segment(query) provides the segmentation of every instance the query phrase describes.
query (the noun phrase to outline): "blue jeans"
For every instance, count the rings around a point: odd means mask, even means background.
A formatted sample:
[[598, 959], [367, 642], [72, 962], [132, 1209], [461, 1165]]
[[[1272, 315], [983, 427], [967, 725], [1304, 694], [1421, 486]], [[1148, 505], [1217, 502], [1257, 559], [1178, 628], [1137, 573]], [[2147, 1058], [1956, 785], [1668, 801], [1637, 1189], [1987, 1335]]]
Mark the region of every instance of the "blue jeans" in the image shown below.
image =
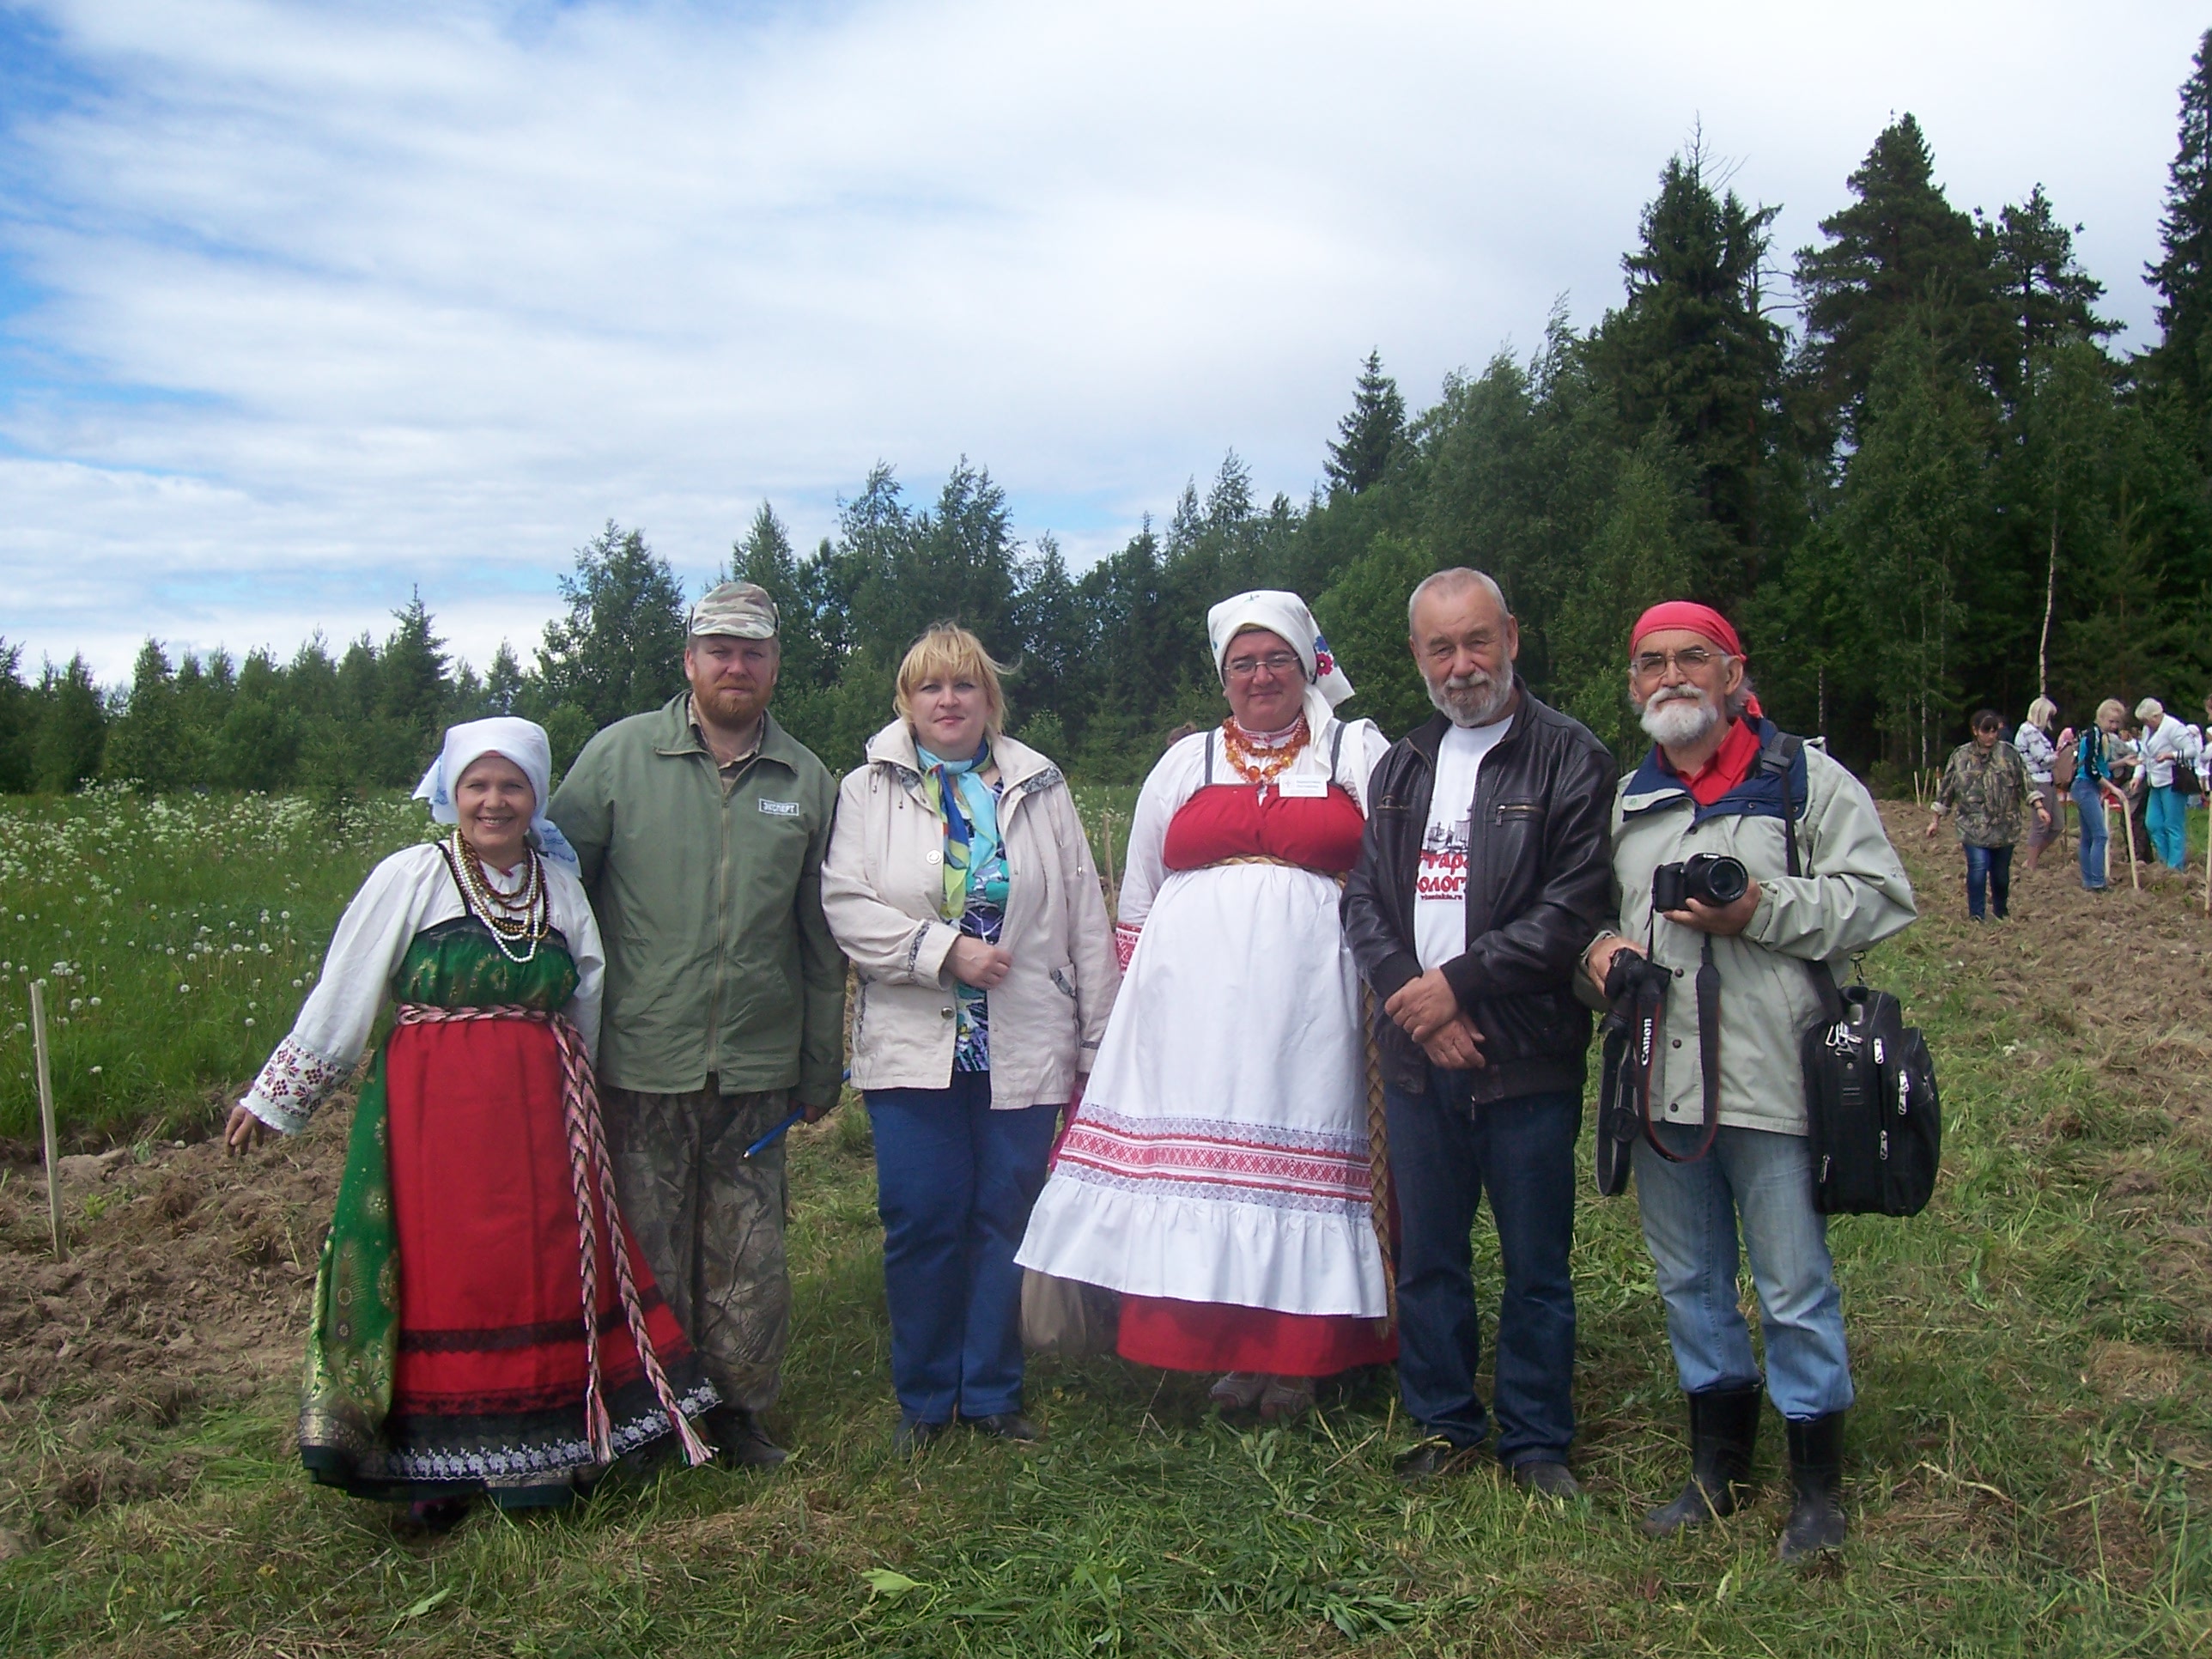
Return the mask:
[[2187, 797], [2173, 786], [2152, 785], [2147, 790], [2144, 811], [2146, 826], [2155, 855], [2167, 868], [2180, 870], [2186, 863], [2186, 819]]
[[2090, 890], [2101, 890], [2106, 886], [2105, 854], [2108, 831], [2105, 810], [2096, 783], [2085, 776], [2078, 775], [2070, 791], [2079, 814], [2078, 853], [2082, 884]]
[[1021, 1271], [1013, 1259], [1045, 1177], [1059, 1108], [1051, 1104], [995, 1111], [988, 1073], [955, 1073], [948, 1089], [870, 1090], [866, 1097], [874, 1137], [895, 1392], [904, 1412], [933, 1425], [1020, 1410], [1024, 1369], [1019, 1329]]
[[1986, 848], [1965, 844], [1968, 910], [1972, 920], [1984, 920], [1985, 884], [1997, 919], [2005, 919], [2008, 913], [2009, 872], [2013, 847]]
[[1401, 1389], [1408, 1413], [1431, 1432], [1463, 1447], [1480, 1443], [1490, 1425], [1474, 1386], [1481, 1342], [1472, 1276], [1471, 1229], [1486, 1187], [1499, 1240], [1504, 1279], [1497, 1323], [1495, 1373], [1496, 1454], [1504, 1464], [1565, 1460], [1574, 1431], [1571, 1387], [1575, 1348], [1575, 1308], [1569, 1267], [1574, 1206], [1573, 1151], [1581, 1121], [1580, 1093], [1540, 1093], [1476, 1106], [1471, 1115], [1452, 1101], [1432, 1070], [1425, 1093], [1385, 1091], [1390, 1162], [1401, 1226], [1398, 1279]]
[[[1825, 1218], [1814, 1209], [1808, 1141], [1802, 1136], [1723, 1126], [1709, 1157], [1693, 1164], [1668, 1164], [1640, 1139], [1633, 1150], [1633, 1173], [1646, 1243], [1655, 1264], [1681, 1388], [1688, 1393], [1758, 1386], [1761, 1380], [1739, 1297], [1739, 1237], [1749, 1261], [1760, 1308], [1769, 1396], [1785, 1419], [1803, 1421], [1848, 1407], [1854, 1399], [1839, 1295], [1825, 1238]], [[1693, 1151], [1699, 1133], [1694, 1125], [1661, 1123], [1657, 1132], [1678, 1154]]]

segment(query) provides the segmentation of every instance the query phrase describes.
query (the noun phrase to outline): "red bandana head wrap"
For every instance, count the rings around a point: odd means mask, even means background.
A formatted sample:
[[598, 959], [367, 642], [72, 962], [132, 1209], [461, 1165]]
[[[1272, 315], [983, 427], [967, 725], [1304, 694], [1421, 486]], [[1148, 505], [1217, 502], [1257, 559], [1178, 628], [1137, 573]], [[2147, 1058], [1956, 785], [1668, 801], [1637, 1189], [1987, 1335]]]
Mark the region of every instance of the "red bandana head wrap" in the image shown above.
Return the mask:
[[[1711, 640], [1729, 655], [1741, 659], [1746, 655], [1736, 631], [1724, 617], [1714, 608], [1689, 600], [1665, 601], [1646, 609], [1632, 629], [1631, 652], [1649, 634], [1670, 629], [1693, 631]], [[1747, 701], [1744, 713], [1755, 720], [1764, 714], [1755, 696]]]
[[1632, 629], [1631, 651], [1650, 633], [1668, 629], [1684, 629], [1698, 633], [1722, 647], [1729, 655], [1741, 657], [1745, 655], [1739, 636], [1726, 618], [1712, 607], [1688, 600], [1667, 601], [1653, 605], [1643, 613]]

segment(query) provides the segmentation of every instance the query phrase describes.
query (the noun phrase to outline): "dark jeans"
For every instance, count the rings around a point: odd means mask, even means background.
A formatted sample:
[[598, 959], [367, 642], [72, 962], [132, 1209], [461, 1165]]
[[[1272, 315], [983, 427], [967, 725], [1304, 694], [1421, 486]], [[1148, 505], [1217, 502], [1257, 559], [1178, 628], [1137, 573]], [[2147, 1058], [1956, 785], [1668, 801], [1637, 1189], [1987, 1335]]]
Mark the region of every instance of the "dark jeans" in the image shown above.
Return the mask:
[[869, 1090], [866, 1097], [874, 1136], [895, 1392], [904, 1412], [932, 1424], [1018, 1411], [1022, 1406], [1024, 1358], [1020, 1339], [1021, 1271], [1013, 1260], [1045, 1177], [1059, 1108], [1051, 1104], [995, 1111], [988, 1073], [955, 1073], [946, 1090]]
[[1386, 1091], [1390, 1161], [1402, 1231], [1398, 1270], [1401, 1391], [1408, 1413], [1431, 1432], [1464, 1447], [1481, 1443], [1490, 1425], [1474, 1384], [1481, 1346], [1472, 1275], [1471, 1228], [1486, 1188], [1499, 1242], [1504, 1278], [1497, 1321], [1494, 1403], [1497, 1455], [1504, 1465], [1565, 1459], [1574, 1432], [1571, 1386], [1575, 1347], [1575, 1310], [1569, 1267], [1574, 1206], [1573, 1151], [1582, 1115], [1579, 1093], [1542, 1092], [1462, 1109], [1431, 1071], [1424, 1094]]
[[2008, 915], [2009, 872], [2013, 846], [1987, 848], [1967, 844], [1964, 848], [1966, 858], [1967, 902], [1971, 918], [1980, 921], [1984, 917], [1984, 884], [1996, 916], [2002, 921]]

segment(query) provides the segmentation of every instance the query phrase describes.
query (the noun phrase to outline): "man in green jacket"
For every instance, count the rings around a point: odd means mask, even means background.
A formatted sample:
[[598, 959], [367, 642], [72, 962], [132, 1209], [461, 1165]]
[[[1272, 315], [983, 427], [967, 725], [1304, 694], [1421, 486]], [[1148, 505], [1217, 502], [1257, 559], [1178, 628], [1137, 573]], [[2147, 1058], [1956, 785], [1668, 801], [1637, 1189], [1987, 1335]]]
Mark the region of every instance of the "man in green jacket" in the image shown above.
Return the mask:
[[657, 1280], [724, 1399], [708, 1425], [726, 1462], [766, 1467], [784, 1461], [758, 1416], [776, 1398], [789, 1330], [782, 1141], [747, 1160], [744, 1150], [798, 1106], [814, 1121], [836, 1104], [841, 1084], [845, 967], [821, 910], [820, 871], [830, 832], [836, 787], [820, 759], [784, 732], [766, 710], [781, 667], [776, 607], [758, 586], [730, 581], [711, 590], [690, 613], [684, 661], [690, 688], [659, 709], [617, 721], [588, 742], [551, 801], [549, 815], [575, 848], [606, 945], [605, 1002], [598, 1067], [620, 1202]]

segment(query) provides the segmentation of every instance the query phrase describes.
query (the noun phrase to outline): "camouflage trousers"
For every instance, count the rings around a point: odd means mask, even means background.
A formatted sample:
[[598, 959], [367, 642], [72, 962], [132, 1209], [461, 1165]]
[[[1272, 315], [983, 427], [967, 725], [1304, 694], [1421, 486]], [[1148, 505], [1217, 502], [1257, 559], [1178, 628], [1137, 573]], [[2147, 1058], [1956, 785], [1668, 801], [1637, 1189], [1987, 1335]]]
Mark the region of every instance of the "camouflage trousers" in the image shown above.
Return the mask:
[[775, 1402], [790, 1334], [790, 1297], [785, 1243], [786, 1182], [783, 1141], [746, 1160], [741, 1154], [790, 1110], [787, 1091], [722, 1095], [711, 1075], [703, 1091], [671, 1095], [603, 1087], [605, 1122], [619, 1202], [648, 1266], [725, 1404], [757, 1412]]

